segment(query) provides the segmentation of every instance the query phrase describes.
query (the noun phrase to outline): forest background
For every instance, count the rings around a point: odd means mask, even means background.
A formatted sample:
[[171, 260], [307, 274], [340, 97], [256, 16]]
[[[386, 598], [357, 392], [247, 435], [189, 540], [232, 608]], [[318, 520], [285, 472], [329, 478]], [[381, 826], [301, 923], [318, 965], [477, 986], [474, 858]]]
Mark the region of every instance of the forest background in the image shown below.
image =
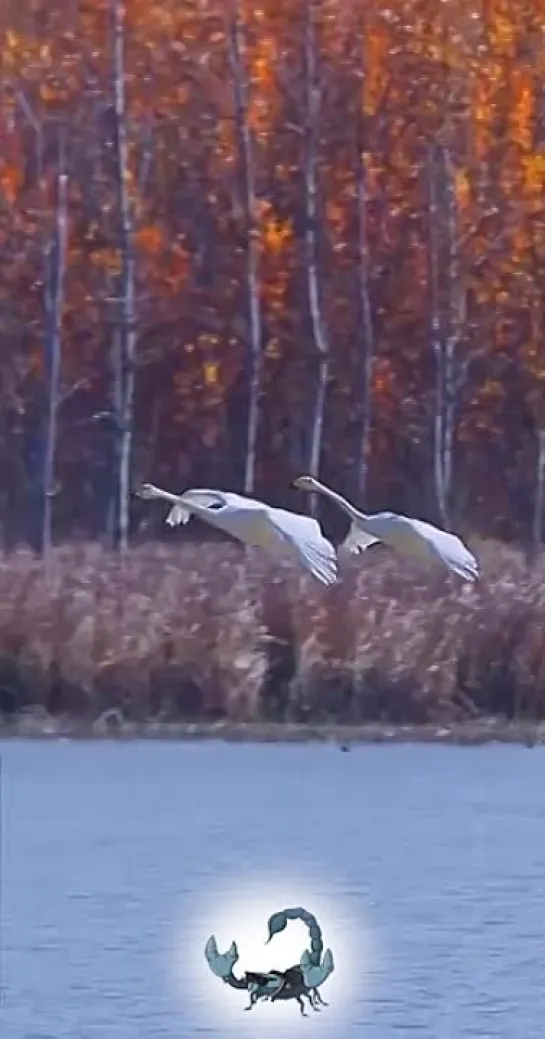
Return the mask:
[[[241, 0], [3, 0], [1, 17], [0, 116], [0, 545], [8, 551], [1, 571], [0, 710], [31, 703], [83, 712], [118, 703], [131, 715], [205, 713], [255, 717], [267, 699], [275, 716], [317, 714], [420, 720], [477, 711], [545, 714], [542, 575], [498, 540], [537, 549], [542, 543], [545, 475], [545, 0], [390, 0], [270, 0], [252, 5]], [[173, 489], [197, 484], [242, 490], [299, 510], [309, 504], [288, 488], [293, 475], [311, 471], [368, 509], [392, 508], [429, 518], [473, 538], [485, 567], [485, 586], [471, 598], [437, 586], [435, 615], [424, 608], [432, 588], [376, 554], [325, 600], [318, 589], [289, 591], [267, 568], [239, 572], [230, 545], [199, 550], [140, 544], [163, 531], [163, 513], [135, 500], [131, 492], [142, 478]], [[135, 546], [130, 567], [120, 571], [107, 546]], [[328, 533], [344, 534], [343, 520], [325, 505], [320, 513]], [[51, 556], [54, 541], [56, 569], [45, 573], [23, 541]]]
[[197, 484], [244, 489], [285, 505], [292, 474], [310, 470], [371, 507], [393, 507], [506, 539], [541, 540], [545, 452], [545, 2], [365, 2], [350, 0], [276, 0], [256, 5], [208, 0], [16, 2], [5, 0], [3, 11], [0, 128], [0, 387], [2, 398], [0, 438], [0, 528], [5, 546], [25, 535], [33, 542], [76, 535], [127, 537], [131, 485], [142, 476], [173, 488]]

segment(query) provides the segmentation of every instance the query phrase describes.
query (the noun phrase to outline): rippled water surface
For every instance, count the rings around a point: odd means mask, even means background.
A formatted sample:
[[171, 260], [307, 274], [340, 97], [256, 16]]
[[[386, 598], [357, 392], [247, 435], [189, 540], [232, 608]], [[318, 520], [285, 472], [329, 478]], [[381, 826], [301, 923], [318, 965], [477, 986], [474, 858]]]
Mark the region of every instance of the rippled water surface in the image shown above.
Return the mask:
[[[1, 957], [3, 996], [0, 1031], [3, 1039], [179, 1039], [192, 1036], [287, 1034], [385, 1039], [392, 1037], [539, 1039], [545, 1035], [545, 750], [505, 747], [363, 746], [346, 755], [329, 746], [230, 745], [218, 743], [59, 743], [1, 743], [3, 800]], [[267, 917], [288, 896], [315, 909], [336, 959], [336, 972], [321, 989], [330, 1006], [303, 1020], [295, 1004], [262, 1004], [245, 1014], [246, 994], [230, 990], [208, 971], [202, 952], [207, 936], [215, 931], [221, 952], [236, 938], [242, 958], [251, 927], [264, 932]], [[290, 932], [304, 946], [305, 932], [295, 923]], [[275, 939], [278, 958], [290, 929]]]

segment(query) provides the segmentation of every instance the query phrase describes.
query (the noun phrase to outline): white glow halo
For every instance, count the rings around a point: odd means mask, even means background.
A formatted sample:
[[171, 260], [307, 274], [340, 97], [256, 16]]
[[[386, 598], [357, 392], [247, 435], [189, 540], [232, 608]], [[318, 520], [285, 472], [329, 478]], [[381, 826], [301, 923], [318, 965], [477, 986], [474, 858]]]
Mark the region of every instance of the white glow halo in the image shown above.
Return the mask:
[[316, 1012], [305, 1004], [306, 1013], [322, 1037], [329, 1031], [339, 1034], [339, 1028], [358, 1019], [357, 1005], [369, 997], [369, 975], [377, 970], [377, 945], [368, 923], [355, 908], [355, 901], [339, 895], [324, 895], [324, 877], [312, 884], [306, 870], [303, 876], [252, 875], [251, 879], [232, 877], [218, 885], [211, 877], [212, 888], [191, 896], [191, 905], [177, 922], [175, 942], [175, 962], [171, 966], [173, 994], [181, 1010], [191, 1008], [191, 1018], [205, 1029], [219, 1027], [222, 1032], [261, 1034], [281, 1028], [281, 1035], [300, 1035], [309, 1021], [301, 1015], [296, 1001], [274, 1003], [258, 1002], [249, 1013], [243, 1009], [248, 1003], [248, 993], [230, 988], [211, 972], [204, 955], [204, 947], [211, 934], [215, 936], [219, 953], [225, 953], [234, 939], [240, 956], [233, 972], [239, 977], [247, 970], [283, 970], [298, 963], [303, 950], [310, 947], [309, 931], [302, 921], [288, 921], [287, 928], [266, 945], [268, 917], [283, 909], [301, 906], [316, 916], [322, 930], [324, 949], [331, 948], [336, 968], [319, 991], [329, 1005]]

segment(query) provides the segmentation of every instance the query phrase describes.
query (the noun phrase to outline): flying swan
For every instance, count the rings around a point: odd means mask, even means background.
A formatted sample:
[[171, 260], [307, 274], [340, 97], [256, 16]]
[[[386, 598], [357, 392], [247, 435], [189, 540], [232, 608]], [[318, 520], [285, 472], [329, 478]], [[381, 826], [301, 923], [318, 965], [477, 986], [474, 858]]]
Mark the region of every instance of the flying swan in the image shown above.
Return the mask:
[[380, 541], [403, 555], [425, 562], [439, 562], [468, 582], [475, 582], [480, 576], [479, 562], [458, 537], [421, 520], [403, 516], [390, 512], [385, 512], [369, 515], [361, 512], [339, 494], [309, 475], [301, 475], [293, 481], [292, 486], [306, 491], [321, 493], [337, 504], [350, 518], [351, 526], [347, 537], [340, 547], [358, 555], [374, 544]]
[[270, 506], [264, 503], [236, 493], [205, 489], [190, 489], [179, 495], [168, 492], [146, 482], [134, 493], [143, 500], [160, 499], [169, 503], [171, 507], [165, 522], [171, 526], [186, 524], [193, 515], [230, 535], [245, 544], [262, 549], [275, 558], [286, 558], [299, 563], [324, 585], [332, 585], [337, 581], [338, 566], [335, 548], [323, 535], [319, 524], [315, 519]]

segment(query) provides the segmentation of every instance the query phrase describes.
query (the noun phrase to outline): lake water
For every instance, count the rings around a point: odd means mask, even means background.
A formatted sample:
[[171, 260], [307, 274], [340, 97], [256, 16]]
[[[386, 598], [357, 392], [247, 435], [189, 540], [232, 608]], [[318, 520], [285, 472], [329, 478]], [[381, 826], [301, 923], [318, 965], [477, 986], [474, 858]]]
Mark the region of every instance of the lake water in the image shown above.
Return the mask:
[[[5, 1039], [179, 1039], [195, 1036], [327, 1035], [341, 1039], [427, 1036], [431, 1039], [539, 1039], [545, 1031], [545, 750], [512, 747], [364, 746], [344, 755], [336, 747], [215, 744], [21, 742], [2, 743], [1, 1035]], [[265, 948], [267, 917], [289, 903], [304, 905], [318, 916], [337, 968], [320, 991], [330, 1005], [301, 1019], [296, 1003], [262, 1003], [246, 1014], [247, 993], [231, 990], [209, 971], [202, 950], [212, 932], [222, 953], [236, 938], [243, 968], [286, 967], [297, 961], [308, 939], [303, 924], [292, 923]]]

